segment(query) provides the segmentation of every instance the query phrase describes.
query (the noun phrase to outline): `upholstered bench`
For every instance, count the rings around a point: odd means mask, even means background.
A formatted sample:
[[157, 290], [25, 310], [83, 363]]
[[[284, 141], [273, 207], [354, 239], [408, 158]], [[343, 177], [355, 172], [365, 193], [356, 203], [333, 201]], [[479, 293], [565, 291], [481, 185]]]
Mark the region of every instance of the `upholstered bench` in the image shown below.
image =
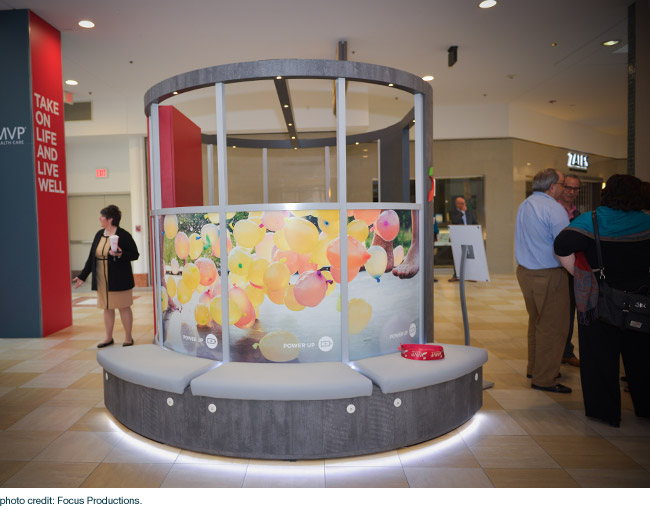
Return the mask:
[[273, 400], [280, 401], [303, 400], [323, 400], [349, 398], [372, 395], [372, 381], [340, 362], [326, 362], [293, 364], [267, 363], [252, 363], [230, 362], [209, 371], [191, 381], [191, 390], [193, 395], [217, 398], [248, 400]]
[[466, 375], [475, 371], [487, 362], [488, 357], [485, 349], [467, 346], [445, 344], [441, 344], [444, 350], [445, 359], [424, 361], [406, 359], [397, 353], [363, 359], [351, 363], [355, 369], [372, 380], [386, 394], [417, 389], [444, 383]]
[[98, 362], [105, 371], [121, 379], [141, 386], [179, 394], [183, 394], [191, 380], [215, 367], [217, 363], [212, 360], [183, 355], [152, 344], [129, 347], [105, 348], [98, 351], [97, 358]]

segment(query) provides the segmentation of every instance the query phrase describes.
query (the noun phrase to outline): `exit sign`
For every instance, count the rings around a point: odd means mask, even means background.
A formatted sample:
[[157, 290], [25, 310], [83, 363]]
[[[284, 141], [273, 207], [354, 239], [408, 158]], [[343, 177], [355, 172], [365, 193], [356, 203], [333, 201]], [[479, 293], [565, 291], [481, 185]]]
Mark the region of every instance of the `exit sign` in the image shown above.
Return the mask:
[[103, 168], [105, 169], [96, 169], [96, 178], [106, 178], [107, 176], [107, 169]]

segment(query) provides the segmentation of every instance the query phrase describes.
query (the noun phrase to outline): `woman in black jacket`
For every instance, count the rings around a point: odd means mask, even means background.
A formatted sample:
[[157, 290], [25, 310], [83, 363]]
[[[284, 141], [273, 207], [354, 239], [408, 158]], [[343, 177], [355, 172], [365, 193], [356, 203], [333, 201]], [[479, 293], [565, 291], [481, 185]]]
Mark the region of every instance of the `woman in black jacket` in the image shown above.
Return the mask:
[[[119, 310], [121, 319], [125, 332], [125, 340], [122, 346], [130, 346], [134, 344], [132, 334], [133, 317], [131, 306], [133, 301], [132, 292], [134, 285], [134, 280], [130, 261], [138, 260], [139, 254], [136, 245], [130, 233], [119, 227], [121, 213], [118, 207], [114, 205], [109, 205], [100, 211], [100, 224], [102, 229], [95, 235], [85, 267], [78, 276], [73, 279], [74, 287], [78, 288], [92, 271], [92, 290], [97, 290], [97, 306], [104, 309], [104, 320], [106, 335], [104, 340], [98, 344], [99, 349], [114, 344], [113, 331], [115, 319], [115, 309]], [[111, 239], [114, 235], [118, 237], [116, 251], [111, 250]]]

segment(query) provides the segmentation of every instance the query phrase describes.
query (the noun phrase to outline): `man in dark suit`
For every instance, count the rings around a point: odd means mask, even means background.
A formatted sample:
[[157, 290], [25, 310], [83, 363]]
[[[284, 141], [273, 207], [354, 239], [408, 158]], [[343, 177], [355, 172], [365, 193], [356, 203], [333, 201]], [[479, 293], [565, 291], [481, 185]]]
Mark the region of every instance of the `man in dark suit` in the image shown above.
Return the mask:
[[[454, 202], [455, 208], [449, 211], [450, 221], [450, 225], [477, 225], [478, 221], [472, 211], [468, 210], [466, 200], [461, 196], [456, 197]], [[453, 282], [459, 281], [455, 271], [452, 277], [448, 281]]]

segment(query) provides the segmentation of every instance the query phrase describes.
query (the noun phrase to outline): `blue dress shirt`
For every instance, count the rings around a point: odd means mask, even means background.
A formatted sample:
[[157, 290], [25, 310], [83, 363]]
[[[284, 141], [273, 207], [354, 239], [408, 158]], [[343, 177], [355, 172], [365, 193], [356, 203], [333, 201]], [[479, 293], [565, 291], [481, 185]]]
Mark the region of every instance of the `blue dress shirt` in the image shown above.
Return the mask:
[[570, 224], [566, 210], [548, 194], [541, 192], [535, 192], [520, 205], [517, 214], [515, 236], [515, 252], [517, 263], [525, 268], [535, 270], [560, 267], [561, 265], [553, 250], [555, 237]]

